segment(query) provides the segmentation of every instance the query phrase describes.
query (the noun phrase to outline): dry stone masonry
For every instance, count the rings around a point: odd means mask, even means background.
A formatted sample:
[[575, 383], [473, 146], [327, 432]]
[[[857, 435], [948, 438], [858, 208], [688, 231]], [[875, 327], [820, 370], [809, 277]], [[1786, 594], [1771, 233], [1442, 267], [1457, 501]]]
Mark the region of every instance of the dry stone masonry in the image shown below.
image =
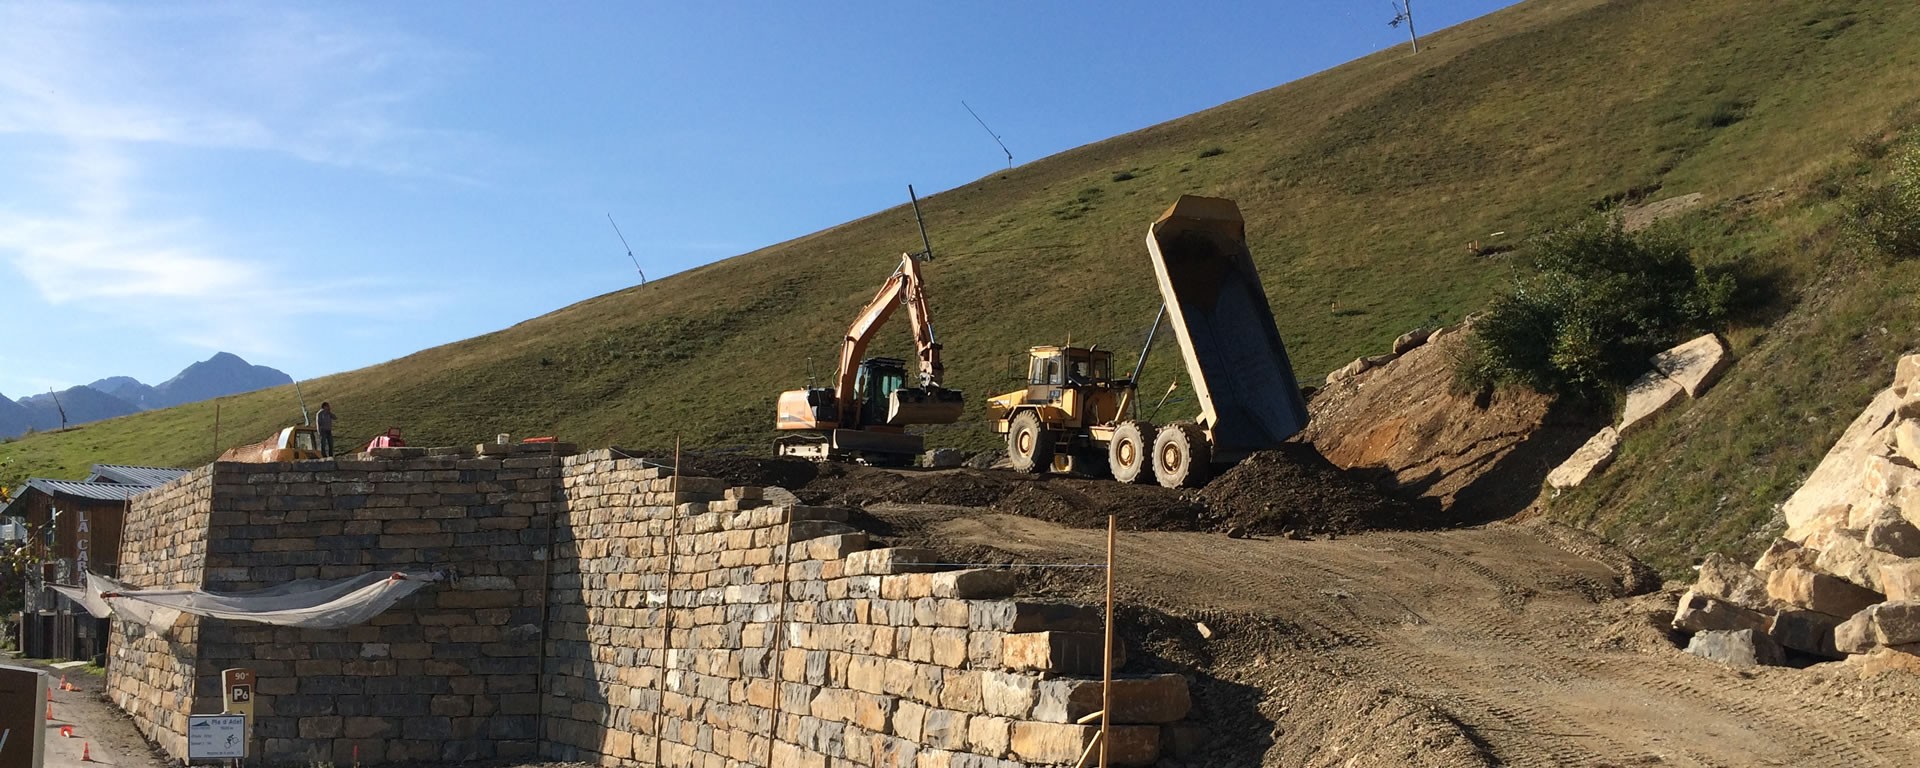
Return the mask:
[[1879, 394], [1850, 426], [1801, 488], [1782, 506], [1788, 529], [1750, 568], [1718, 555], [1707, 557], [1695, 586], [1681, 598], [1673, 625], [1696, 635], [1691, 651], [1732, 663], [1766, 663], [1784, 649], [1823, 659], [1874, 653], [1920, 654], [1920, 440], [1920, 355], [1909, 355], [1898, 362], [1893, 385]]
[[[184, 755], [187, 713], [219, 711], [217, 676], [225, 667], [253, 667], [260, 675], [255, 750], [268, 763], [361, 763], [531, 757], [635, 766], [886, 766], [994, 768], [1072, 764], [1098, 729], [1080, 721], [1101, 707], [1102, 619], [1090, 608], [1016, 600], [1011, 572], [941, 566], [929, 552], [881, 546], [847, 510], [772, 503], [758, 488], [731, 488], [602, 451], [579, 456], [425, 457], [206, 467], [134, 501], [122, 569], [131, 584], [239, 591], [305, 578], [338, 578], [386, 568], [447, 570], [454, 578], [409, 597], [366, 626], [310, 631], [186, 616], [165, 636], [116, 623], [108, 690], [142, 730], [176, 756]], [[1191, 706], [1184, 677], [1130, 674], [1115, 681], [1111, 754], [1115, 765], [1152, 765], [1163, 756], [1161, 726], [1183, 720]]]

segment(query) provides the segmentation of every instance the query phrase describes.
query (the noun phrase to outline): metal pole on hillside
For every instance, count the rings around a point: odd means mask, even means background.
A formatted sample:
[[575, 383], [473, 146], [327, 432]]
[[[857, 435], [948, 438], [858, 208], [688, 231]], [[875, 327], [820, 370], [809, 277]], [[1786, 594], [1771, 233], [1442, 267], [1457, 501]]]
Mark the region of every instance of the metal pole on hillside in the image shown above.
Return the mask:
[[1397, 0], [1393, 4], [1397, 14], [1390, 22], [1390, 27], [1398, 27], [1401, 23], [1405, 23], [1409, 32], [1412, 45], [1412, 52], [1418, 54], [1418, 38], [1415, 30], [1413, 14], [1411, 7], [1412, 0]]

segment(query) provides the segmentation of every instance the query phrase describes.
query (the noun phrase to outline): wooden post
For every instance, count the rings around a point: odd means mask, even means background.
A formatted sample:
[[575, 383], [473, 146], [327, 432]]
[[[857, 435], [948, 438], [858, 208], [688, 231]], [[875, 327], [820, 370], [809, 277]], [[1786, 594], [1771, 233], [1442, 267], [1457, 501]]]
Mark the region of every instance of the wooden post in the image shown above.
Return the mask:
[[1108, 768], [1108, 734], [1110, 721], [1115, 632], [1114, 597], [1114, 559], [1117, 519], [1116, 515], [1109, 515], [1107, 535], [1107, 563], [1105, 585], [1105, 636], [1103, 670], [1102, 709], [1099, 735], [1099, 768]]
[[669, 671], [668, 655], [672, 645], [672, 598], [676, 548], [678, 496], [681, 458], [681, 439], [676, 435], [665, 538], [666, 569], [663, 590], [664, 595], [662, 624], [663, 630], [663, 641], [660, 648], [660, 677], [658, 686], [660, 701], [656, 704], [654, 741], [655, 745], [653, 764], [657, 766], [661, 765], [664, 732], [665, 696]]
[[774, 766], [774, 752], [780, 730], [782, 711], [782, 654], [785, 646], [786, 622], [790, 589], [789, 585], [792, 547], [791, 537], [792, 505], [784, 507], [780, 560], [781, 564], [780, 593], [777, 614], [773, 623], [773, 633], [769, 665], [774, 697], [768, 739], [767, 766]]
[[220, 404], [218, 399], [215, 399], [215, 418], [213, 428], [213, 447], [214, 455], [217, 459], [222, 452], [219, 435], [220, 427]]

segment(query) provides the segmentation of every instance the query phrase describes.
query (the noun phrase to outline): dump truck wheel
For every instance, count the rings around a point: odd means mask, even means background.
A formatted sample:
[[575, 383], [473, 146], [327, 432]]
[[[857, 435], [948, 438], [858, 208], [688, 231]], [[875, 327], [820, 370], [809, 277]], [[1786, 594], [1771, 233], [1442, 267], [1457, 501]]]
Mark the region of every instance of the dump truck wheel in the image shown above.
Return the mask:
[[1053, 463], [1055, 445], [1053, 439], [1043, 427], [1036, 414], [1031, 411], [1024, 411], [1013, 418], [1008, 434], [1008, 455], [1013, 468], [1021, 472], [1036, 473], [1047, 471]]
[[1108, 449], [1108, 464], [1115, 479], [1125, 483], [1152, 483], [1154, 478], [1152, 466], [1153, 441], [1156, 435], [1154, 425], [1146, 422], [1124, 421], [1117, 425]]
[[1204, 432], [1199, 425], [1188, 421], [1162, 426], [1155, 439], [1153, 456], [1154, 474], [1163, 488], [1196, 488], [1202, 486], [1211, 478], [1211, 447]]

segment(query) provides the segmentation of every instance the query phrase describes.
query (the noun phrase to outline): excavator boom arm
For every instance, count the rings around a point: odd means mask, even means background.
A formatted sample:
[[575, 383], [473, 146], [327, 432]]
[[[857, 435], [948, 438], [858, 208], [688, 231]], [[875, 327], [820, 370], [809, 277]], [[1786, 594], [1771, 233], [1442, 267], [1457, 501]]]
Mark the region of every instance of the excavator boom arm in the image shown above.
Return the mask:
[[887, 280], [850, 326], [843, 340], [836, 380], [835, 398], [842, 413], [850, 412], [859, 394], [854, 387], [860, 362], [876, 332], [902, 303], [906, 304], [920, 365], [922, 386], [939, 387], [943, 371], [939, 346], [935, 339], [926, 302], [925, 285], [919, 271], [918, 262], [909, 254], [902, 254], [902, 264]]

